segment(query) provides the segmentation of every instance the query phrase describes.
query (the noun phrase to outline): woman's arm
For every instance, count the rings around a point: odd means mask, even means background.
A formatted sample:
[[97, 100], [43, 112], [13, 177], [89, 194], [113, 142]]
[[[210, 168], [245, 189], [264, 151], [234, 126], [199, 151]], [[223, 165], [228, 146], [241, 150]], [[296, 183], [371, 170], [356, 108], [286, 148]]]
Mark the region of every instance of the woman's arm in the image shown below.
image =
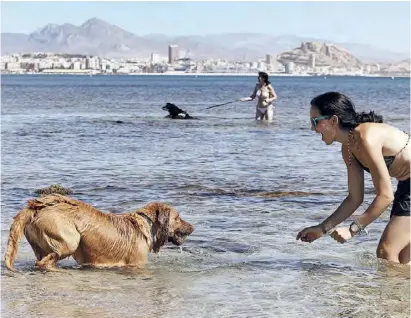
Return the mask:
[[[382, 153], [381, 135], [368, 132], [368, 138], [360, 139], [359, 145], [362, 152], [362, 159], [364, 164], [369, 167], [375, 189], [377, 194], [374, 200], [366, 210], [355, 222], [360, 228], [364, 228], [380, 216], [393, 201], [393, 195], [390, 177]], [[345, 242], [358, 232], [352, 232], [351, 227], [342, 227], [338, 228], [330, 234], [332, 238], [341, 243]]]
[[347, 147], [342, 146], [342, 155], [347, 168], [348, 182], [348, 195], [342, 203], [333, 214], [321, 223], [321, 225], [326, 233], [327, 232], [339, 224], [344, 221], [354, 213], [358, 208], [362, 204], [364, 196], [364, 173], [363, 169], [359, 164], [355, 158], [351, 154], [351, 169], [349, 166], [349, 155]]
[[249, 97], [241, 98], [241, 101], [251, 101], [255, 99], [257, 92], [259, 88], [258, 84], [256, 84], [256, 85], [253, 92]]
[[302, 241], [311, 242], [319, 238], [353, 214], [363, 201], [364, 193], [364, 174], [363, 170], [355, 159], [352, 158], [351, 169], [349, 166], [349, 159], [347, 147], [342, 146], [342, 156], [347, 168], [349, 194], [348, 195], [334, 213], [321, 223], [318, 225], [306, 228], [299, 232], [297, 236], [297, 240], [301, 238]]
[[373, 136], [372, 132], [367, 132], [367, 135], [360, 141], [361, 145], [360, 145], [362, 152], [364, 163], [369, 167], [372, 179], [376, 192], [376, 196], [371, 204], [366, 210], [357, 220], [362, 227], [365, 227], [378, 218], [388, 207], [392, 203], [394, 199], [393, 191], [391, 183], [391, 179], [382, 153], [382, 148], [383, 146], [381, 140], [380, 135], [376, 134]]
[[275, 91], [271, 85], [271, 84], [268, 85], [268, 89], [270, 93], [270, 95], [273, 96], [269, 98], [266, 100], [269, 104], [270, 103], [277, 99], [277, 95], [276, 95]]

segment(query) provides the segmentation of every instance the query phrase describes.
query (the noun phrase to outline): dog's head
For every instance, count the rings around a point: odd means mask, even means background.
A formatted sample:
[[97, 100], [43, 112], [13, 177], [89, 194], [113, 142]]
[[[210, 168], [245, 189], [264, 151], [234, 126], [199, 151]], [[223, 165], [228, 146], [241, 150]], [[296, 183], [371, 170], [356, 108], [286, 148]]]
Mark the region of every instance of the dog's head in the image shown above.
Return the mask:
[[170, 103], [167, 103], [166, 105], [162, 107], [163, 110], [168, 111], [171, 116], [177, 116], [181, 113], [183, 113], [185, 112], [174, 104]]
[[189, 223], [181, 218], [179, 214], [175, 209], [168, 205], [160, 203], [150, 203], [143, 208], [147, 211], [147, 216], [150, 218], [154, 225], [155, 231], [154, 235], [155, 241], [153, 248], [154, 252], [158, 252], [161, 246], [165, 245], [168, 242], [172, 242], [173, 244], [178, 246], [184, 243], [185, 238], [194, 231], [194, 227]]

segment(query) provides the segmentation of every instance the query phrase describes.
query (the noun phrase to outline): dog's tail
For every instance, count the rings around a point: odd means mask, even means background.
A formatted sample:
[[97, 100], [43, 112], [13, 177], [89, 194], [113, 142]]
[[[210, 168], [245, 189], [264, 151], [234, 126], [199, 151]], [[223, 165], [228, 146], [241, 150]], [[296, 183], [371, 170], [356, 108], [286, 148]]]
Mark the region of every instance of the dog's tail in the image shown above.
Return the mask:
[[7, 269], [11, 271], [15, 271], [14, 268], [14, 260], [16, 256], [18, 249], [18, 245], [19, 241], [23, 235], [26, 224], [30, 222], [36, 212], [34, 209], [30, 209], [30, 207], [26, 207], [13, 217], [13, 221], [14, 220], [10, 228], [10, 232], [8, 242], [8, 244], [5, 256], [5, 265]]

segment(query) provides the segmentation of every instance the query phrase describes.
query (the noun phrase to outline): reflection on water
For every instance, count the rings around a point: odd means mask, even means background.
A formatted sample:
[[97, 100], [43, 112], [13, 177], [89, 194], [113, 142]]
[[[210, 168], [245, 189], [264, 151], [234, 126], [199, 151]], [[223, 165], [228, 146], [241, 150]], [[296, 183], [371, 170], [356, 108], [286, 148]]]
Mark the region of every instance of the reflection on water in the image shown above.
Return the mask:
[[[232, 104], [210, 110], [203, 108], [244, 95], [255, 84], [248, 78], [232, 77], [189, 78], [147, 77], [2, 76], [2, 194], [1, 247], [4, 252], [11, 218], [34, 194], [35, 189], [58, 183], [74, 190], [74, 196], [102, 210], [116, 213], [134, 209], [152, 201], [171, 203], [196, 229], [181, 248], [169, 245], [157, 255], [151, 255], [148, 267], [141, 270], [123, 269], [101, 270], [79, 268], [71, 258], [60, 263], [61, 272], [43, 274], [33, 268], [35, 257], [26, 240], [21, 244], [16, 261], [17, 274], [2, 271], [2, 317], [270, 317], [409, 317], [409, 270], [386, 265], [375, 258], [376, 246], [389, 217], [389, 211], [369, 227], [370, 234], [342, 245], [326, 237], [312, 244], [297, 242], [294, 237], [302, 227], [315, 224], [330, 214], [346, 196], [346, 174], [338, 145], [324, 146], [319, 136], [309, 130], [308, 103], [313, 96], [336, 87], [353, 97], [359, 111], [374, 109], [399, 128], [409, 130], [409, 79], [392, 80], [365, 78], [281, 78], [271, 80], [280, 98], [276, 106], [276, 117], [272, 125], [253, 121], [254, 105], [245, 103]], [[197, 121], [168, 121], [161, 108], [168, 100], [201, 119]], [[371, 202], [373, 194], [370, 177], [366, 176], [366, 205]]]

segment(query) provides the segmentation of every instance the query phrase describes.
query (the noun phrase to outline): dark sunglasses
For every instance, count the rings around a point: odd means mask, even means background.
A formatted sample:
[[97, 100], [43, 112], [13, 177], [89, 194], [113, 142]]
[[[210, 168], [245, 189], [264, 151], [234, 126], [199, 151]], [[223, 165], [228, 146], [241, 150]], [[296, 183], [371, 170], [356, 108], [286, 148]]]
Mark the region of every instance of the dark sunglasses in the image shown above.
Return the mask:
[[310, 118], [311, 124], [314, 127], [316, 127], [318, 121], [324, 119], [328, 119], [332, 117], [329, 115], [325, 115], [327, 116], [312, 117]]

